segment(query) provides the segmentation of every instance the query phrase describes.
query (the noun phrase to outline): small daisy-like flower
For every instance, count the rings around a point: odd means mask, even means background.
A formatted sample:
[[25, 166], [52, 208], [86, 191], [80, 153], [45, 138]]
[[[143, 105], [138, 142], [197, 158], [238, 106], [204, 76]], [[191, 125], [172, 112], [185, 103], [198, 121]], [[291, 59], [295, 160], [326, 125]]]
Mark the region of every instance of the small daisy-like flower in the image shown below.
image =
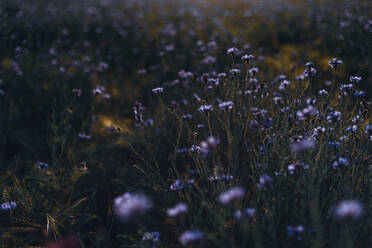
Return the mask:
[[328, 122], [333, 123], [331, 122], [339, 121], [341, 118], [341, 112], [337, 111], [336, 111], [329, 113], [327, 116], [327, 118]]
[[122, 219], [126, 221], [130, 220], [134, 217], [145, 214], [147, 212], [152, 208], [152, 202], [147, 196], [140, 194], [136, 194], [128, 193], [128, 192], [117, 198], [114, 201], [114, 209], [117, 216]]
[[245, 192], [244, 188], [240, 187], [234, 187], [221, 194], [218, 198], [218, 199], [221, 203], [225, 205], [231, 203], [233, 200], [240, 199], [244, 196]]
[[319, 91], [319, 94], [325, 96], [323, 95], [328, 95], [328, 91], [324, 89], [323, 89]]
[[234, 103], [232, 101], [228, 101], [226, 102], [222, 102], [219, 104], [219, 108], [222, 110], [228, 109], [228, 110], [232, 109]]
[[333, 69], [337, 69], [337, 66], [342, 64], [343, 62], [342, 60], [335, 58], [334, 58], [330, 61], [328, 62], [330, 63], [328, 63], [331, 68]]
[[235, 75], [239, 74], [241, 71], [238, 69], [230, 69], [229, 72], [230, 74]]
[[254, 59], [254, 56], [251, 54], [247, 55], [249, 54], [246, 54], [242, 56], [241, 59], [243, 61], [250, 61]]
[[235, 47], [231, 47], [233, 48], [229, 48], [227, 51], [228, 56], [229, 55], [233, 55], [234, 56], [238, 54], [239, 52], [239, 50]]
[[187, 205], [183, 203], [180, 203], [171, 208], [167, 209], [167, 212], [168, 216], [173, 217], [175, 217], [181, 214], [186, 213], [188, 209]]
[[362, 79], [362, 77], [356, 76], [350, 76], [350, 82], [355, 83], [359, 83]]
[[336, 207], [334, 211], [334, 218], [340, 220], [358, 219], [362, 214], [363, 212], [363, 207], [359, 200], [342, 200]]
[[201, 240], [203, 237], [204, 236], [202, 232], [198, 230], [192, 230], [190, 231], [186, 231], [180, 235], [179, 240], [180, 243], [186, 246], [187, 245], [194, 242]]
[[93, 94], [96, 95], [103, 94], [105, 90], [105, 87], [103, 86], [98, 86], [94, 89], [93, 90]]
[[164, 89], [161, 87], [156, 88], [152, 89], [152, 92], [156, 94], [158, 94], [162, 93]]
[[201, 113], [205, 113], [213, 110], [213, 106], [211, 105], [203, 105], [199, 107], [199, 112]]

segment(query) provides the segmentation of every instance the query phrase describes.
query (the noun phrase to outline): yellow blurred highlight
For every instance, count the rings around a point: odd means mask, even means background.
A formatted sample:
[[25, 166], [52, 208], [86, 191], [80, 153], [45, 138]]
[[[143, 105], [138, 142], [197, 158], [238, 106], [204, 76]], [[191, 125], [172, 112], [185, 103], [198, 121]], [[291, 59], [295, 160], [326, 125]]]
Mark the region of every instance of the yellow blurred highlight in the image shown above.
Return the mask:
[[[109, 136], [113, 137], [114, 132], [115, 133], [128, 133], [130, 134], [132, 132], [130, 126], [132, 122], [132, 119], [128, 118], [121, 118], [116, 116], [102, 115], [98, 115], [99, 118], [97, 122], [93, 124], [92, 129], [93, 133], [100, 136], [104, 137], [105, 136]], [[116, 138], [116, 144], [122, 146], [126, 146], [126, 142], [125, 144], [120, 136], [115, 136]], [[110, 130], [110, 129], [114, 129], [115, 130]]]

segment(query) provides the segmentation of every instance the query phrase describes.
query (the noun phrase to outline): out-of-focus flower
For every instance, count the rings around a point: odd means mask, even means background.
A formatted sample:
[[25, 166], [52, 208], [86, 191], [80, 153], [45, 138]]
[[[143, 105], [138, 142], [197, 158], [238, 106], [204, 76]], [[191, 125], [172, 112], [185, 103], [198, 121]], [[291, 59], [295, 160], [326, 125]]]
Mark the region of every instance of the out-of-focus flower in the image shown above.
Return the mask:
[[259, 178], [259, 182], [257, 186], [260, 189], [262, 189], [272, 186], [272, 183], [273, 179], [269, 176], [266, 174], [265, 174]]
[[133, 194], [128, 192], [117, 198], [114, 201], [114, 209], [117, 216], [123, 220], [127, 221], [138, 215], [142, 215], [149, 211], [152, 207], [152, 202], [147, 196], [140, 194]]
[[315, 142], [313, 138], [308, 138], [293, 144], [291, 144], [291, 151], [294, 152], [299, 152], [311, 149], [315, 146]]
[[335, 169], [336, 168], [340, 166], [348, 166], [349, 163], [347, 159], [342, 157], [340, 157], [335, 161], [334, 161], [332, 165]]
[[292, 164], [291, 164], [288, 166], [288, 170], [290, 174], [294, 174], [294, 171], [298, 168], [307, 169], [310, 167], [302, 162], [297, 162]]
[[91, 139], [91, 136], [89, 135], [84, 134], [86, 133], [79, 133], [78, 136], [79, 138], [86, 139]]
[[179, 240], [180, 243], [186, 246], [187, 245], [194, 242], [201, 240], [203, 237], [204, 236], [202, 232], [198, 230], [192, 230], [190, 231], [186, 231], [180, 235]]
[[221, 203], [225, 205], [230, 203], [234, 200], [242, 198], [244, 196], [245, 192], [244, 188], [240, 187], [234, 187], [221, 194], [218, 198], [218, 199]]
[[183, 203], [180, 203], [171, 208], [167, 209], [167, 212], [168, 216], [173, 217], [175, 217], [181, 214], [186, 213], [188, 209], [187, 205]]
[[362, 214], [363, 212], [363, 207], [359, 200], [344, 200], [340, 202], [339, 202], [334, 211], [334, 218], [340, 220], [358, 219]]

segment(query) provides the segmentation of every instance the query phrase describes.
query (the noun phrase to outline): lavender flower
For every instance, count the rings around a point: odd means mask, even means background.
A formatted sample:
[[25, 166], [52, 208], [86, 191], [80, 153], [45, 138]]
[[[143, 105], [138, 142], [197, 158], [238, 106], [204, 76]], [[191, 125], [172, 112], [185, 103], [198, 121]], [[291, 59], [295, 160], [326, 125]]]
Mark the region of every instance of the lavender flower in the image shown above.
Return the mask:
[[218, 199], [221, 203], [225, 205], [230, 203], [234, 200], [242, 198], [244, 196], [245, 192], [244, 188], [240, 187], [234, 187], [221, 194]]
[[213, 110], [213, 106], [211, 105], [203, 105], [199, 107], [199, 112], [201, 113], [205, 113]]
[[219, 108], [222, 110], [229, 109], [227, 110], [231, 110], [233, 106], [234, 103], [232, 101], [228, 101], [226, 102], [222, 102], [219, 104]]
[[294, 171], [298, 168], [307, 169], [310, 167], [302, 162], [297, 162], [292, 164], [291, 164], [288, 166], [288, 170], [290, 174], [294, 174]]
[[348, 166], [349, 163], [347, 159], [342, 157], [340, 157], [335, 161], [334, 161], [332, 165], [335, 169], [336, 168], [340, 166]]
[[313, 138], [308, 138], [293, 144], [291, 144], [291, 151], [294, 152], [299, 152], [311, 149], [315, 146], [315, 142]]
[[247, 55], [249, 54], [246, 54], [242, 56], [241, 59], [243, 61], [252, 61], [254, 58], [255, 57], [251, 54]]
[[186, 246], [187, 245], [194, 242], [201, 240], [203, 237], [204, 236], [202, 232], [198, 230], [192, 230], [190, 231], [186, 231], [180, 235], [179, 239], [180, 243]]
[[168, 216], [173, 217], [175, 217], [181, 214], [186, 213], [188, 209], [187, 205], [183, 203], [180, 203], [175, 206], [171, 208], [167, 209], [167, 212]]
[[117, 216], [125, 221], [129, 221], [130, 220], [134, 217], [138, 215], [142, 215], [149, 211], [152, 207], [152, 202], [147, 196], [140, 194], [136, 194], [128, 193], [128, 192], [117, 198], [114, 201], [114, 210]]
[[160, 242], [160, 238], [159, 240], [160, 235], [159, 232], [147, 232], [143, 235], [142, 240], [150, 241], [154, 243], [156, 243]]
[[239, 52], [239, 50], [235, 47], [231, 47], [233, 48], [229, 48], [227, 51], [228, 56], [229, 55], [233, 55], [234, 56], [238, 54]]
[[265, 187], [270, 187], [272, 185], [272, 181], [273, 181], [271, 177], [266, 174], [265, 174], [259, 178], [259, 182], [257, 186], [260, 189], [267, 188]]
[[231, 69], [230, 68], [229, 73], [235, 76], [236, 75], [240, 73], [241, 71], [238, 69]]
[[161, 87], [156, 88], [152, 89], [152, 92], [156, 94], [161, 94], [159, 93], [163, 92], [164, 89]]
[[5, 202], [0, 205], [0, 209], [3, 210], [12, 210], [16, 208], [17, 206], [16, 202], [12, 201], [10, 202]]
[[342, 200], [336, 207], [334, 211], [334, 218], [338, 220], [348, 220], [357, 219], [362, 215], [363, 211], [363, 207], [359, 200]]

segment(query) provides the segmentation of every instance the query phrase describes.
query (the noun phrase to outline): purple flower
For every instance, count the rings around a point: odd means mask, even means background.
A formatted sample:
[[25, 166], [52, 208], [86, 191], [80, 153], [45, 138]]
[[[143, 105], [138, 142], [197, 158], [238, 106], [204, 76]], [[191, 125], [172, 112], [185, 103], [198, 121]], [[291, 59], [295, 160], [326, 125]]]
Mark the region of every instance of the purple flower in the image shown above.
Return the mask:
[[232, 107], [234, 103], [232, 101], [228, 101], [226, 102], [222, 102], [219, 104], [219, 108], [222, 110], [228, 109], [228, 110], [232, 109]]
[[234, 200], [242, 198], [244, 196], [245, 192], [244, 188], [240, 187], [234, 187], [221, 194], [218, 199], [221, 203], [225, 205], [228, 204]]
[[16, 202], [12, 201], [10, 202], [5, 202], [0, 205], [0, 209], [3, 210], [12, 210], [16, 208], [17, 206]]
[[180, 203], [171, 208], [167, 209], [167, 212], [168, 216], [173, 217], [175, 217], [181, 214], [186, 213], [188, 209], [187, 205], [183, 203]]
[[362, 214], [363, 212], [363, 207], [359, 200], [342, 200], [336, 207], [334, 211], [334, 218], [340, 220], [358, 219]]
[[126, 221], [130, 220], [134, 217], [138, 215], [142, 215], [149, 211], [152, 207], [152, 202], [147, 196], [140, 194], [136, 194], [128, 193], [128, 192], [117, 198], [114, 201], [114, 209], [117, 216], [122, 219]]
[[205, 113], [213, 110], [213, 106], [211, 105], [203, 105], [199, 107], [199, 112], [201, 113]]
[[301, 141], [290, 145], [291, 147], [291, 151], [294, 152], [299, 152], [311, 149], [315, 146], [315, 142], [313, 138], [308, 138]]
[[260, 189], [267, 188], [265, 187], [270, 187], [272, 185], [272, 181], [273, 181], [271, 177], [266, 174], [265, 174], [259, 178], [259, 182], [257, 186]]
[[152, 89], [152, 92], [156, 94], [161, 94], [159, 93], [163, 92], [164, 89], [161, 87], [156, 88]]
[[239, 50], [235, 47], [231, 47], [233, 48], [229, 48], [227, 51], [228, 56], [229, 55], [233, 55], [234, 56], [238, 54], [239, 52]]
[[203, 237], [204, 236], [202, 232], [198, 230], [193, 230], [189, 231], [186, 231], [180, 235], [179, 240], [180, 243], [186, 246], [187, 245], [190, 243], [192, 243], [201, 240]]
[[154, 243], [156, 243], [160, 242], [160, 238], [159, 240], [160, 235], [159, 232], [148, 232], [144, 234], [142, 238], [142, 240], [145, 240], [150, 241]]

